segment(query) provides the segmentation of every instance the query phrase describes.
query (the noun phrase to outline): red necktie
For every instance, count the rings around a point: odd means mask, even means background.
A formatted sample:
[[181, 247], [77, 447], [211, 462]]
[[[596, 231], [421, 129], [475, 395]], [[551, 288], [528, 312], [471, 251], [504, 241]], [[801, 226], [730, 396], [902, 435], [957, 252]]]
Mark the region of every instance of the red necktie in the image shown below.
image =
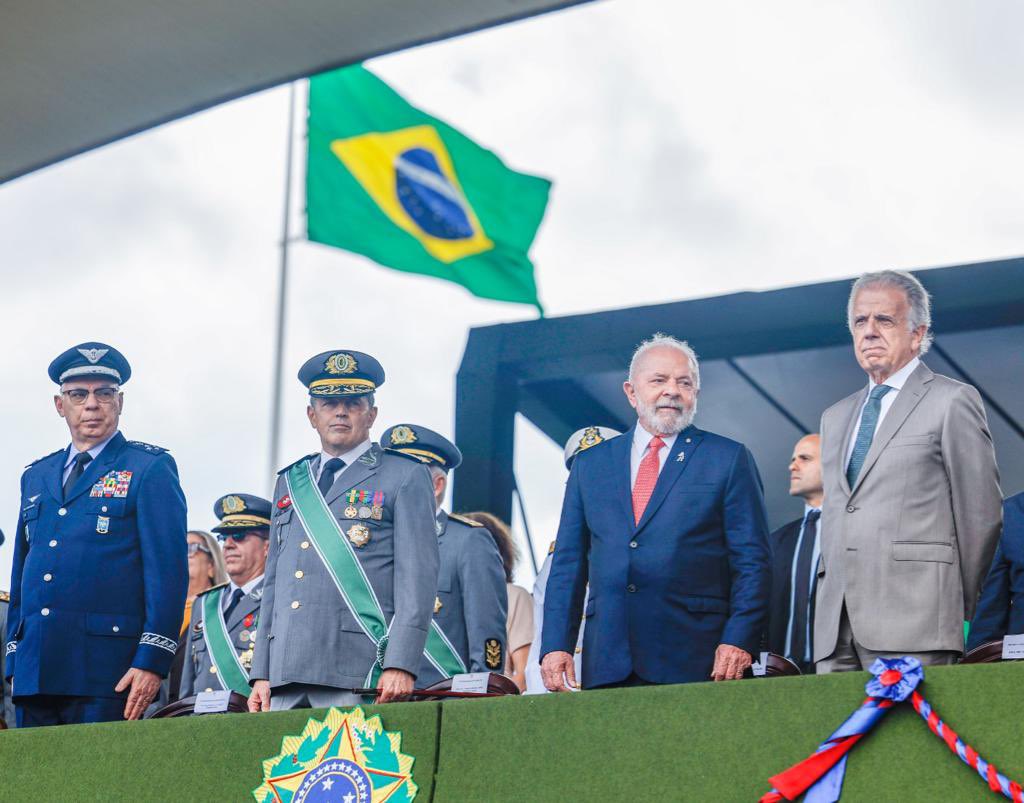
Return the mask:
[[660, 436], [654, 436], [649, 443], [647, 451], [640, 464], [632, 493], [632, 500], [635, 523], [638, 524], [651, 497], [657, 481], [659, 472], [659, 451], [666, 445]]

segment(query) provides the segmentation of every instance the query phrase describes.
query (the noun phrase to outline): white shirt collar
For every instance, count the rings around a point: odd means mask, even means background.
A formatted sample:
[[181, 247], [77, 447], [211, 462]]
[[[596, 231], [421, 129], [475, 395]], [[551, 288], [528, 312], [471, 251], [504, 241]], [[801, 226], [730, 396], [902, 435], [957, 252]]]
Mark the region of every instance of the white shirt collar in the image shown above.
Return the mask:
[[[916, 355], [913, 359], [883, 382], [883, 384], [897, 391], [900, 391], [910, 376], [920, 363], [920, 358]], [[868, 393], [876, 386], [874, 382], [869, 379]]]
[[[108, 443], [116, 436], [118, 431], [116, 429], [107, 439], [87, 450], [93, 460], [95, 460], [103, 450]], [[79, 453], [72, 442], [69, 448], [67, 458], [64, 467], [67, 468], [75, 459]]]
[[238, 586], [233, 580], [230, 580], [230, 586], [229, 590], [232, 594], [236, 589], [240, 588], [246, 596], [252, 593], [258, 584], [263, 581], [264, 575], [260, 574], [242, 586]]
[[[342, 455], [338, 455], [344, 462], [346, 467], [350, 466], [372, 446], [372, 441], [368, 438], [356, 447]], [[326, 462], [335, 456], [322, 451], [320, 457], [320, 471]]]
[[804, 516], [806, 519], [807, 514], [812, 511], [816, 511], [820, 513], [821, 511], [821, 507], [815, 507], [805, 503], [804, 512]]
[[[653, 439], [654, 435], [647, 431], [638, 421], [634, 431], [633, 442], [633, 448], [641, 454], [646, 453], [651, 440]], [[678, 435], [660, 435], [667, 448], [666, 454], [670, 451]]]

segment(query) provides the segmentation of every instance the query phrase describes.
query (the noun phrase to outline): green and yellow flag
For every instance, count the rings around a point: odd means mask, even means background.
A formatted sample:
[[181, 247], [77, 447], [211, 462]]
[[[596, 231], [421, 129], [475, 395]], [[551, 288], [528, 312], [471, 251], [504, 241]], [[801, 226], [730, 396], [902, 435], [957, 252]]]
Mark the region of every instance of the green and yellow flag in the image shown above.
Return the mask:
[[479, 297], [532, 304], [541, 309], [528, 252], [544, 214], [551, 182], [510, 170], [496, 155], [452, 128], [407, 103], [395, 91], [360, 65], [312, 77], [309, 92], [307, 179], [308, 239], [362, 254], [385, 266], [457, 282]]

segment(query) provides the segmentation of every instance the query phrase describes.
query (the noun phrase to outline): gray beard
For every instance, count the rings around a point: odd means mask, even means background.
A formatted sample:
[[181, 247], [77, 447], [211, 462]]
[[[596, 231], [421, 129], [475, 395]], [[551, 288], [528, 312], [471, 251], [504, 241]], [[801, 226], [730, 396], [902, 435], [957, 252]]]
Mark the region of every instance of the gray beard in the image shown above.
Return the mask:
[[638, 400], [638, 418], [645, 429], [655, 434], [663, 436], [670, 436], [675, 435], [687, 428], [692, 422], [696, 413], [696, 400], [691, 408], [674, 413], [671, 420], [666, 420], [664, 413], [659, 418], [656, 404], [649, 405]]

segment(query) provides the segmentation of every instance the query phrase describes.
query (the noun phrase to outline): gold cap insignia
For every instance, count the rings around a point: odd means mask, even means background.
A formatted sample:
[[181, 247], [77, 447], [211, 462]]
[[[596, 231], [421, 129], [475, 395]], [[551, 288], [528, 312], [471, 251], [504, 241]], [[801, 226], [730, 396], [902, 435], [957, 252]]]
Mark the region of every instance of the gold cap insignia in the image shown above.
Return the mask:
[[399, 445], [417, 442], [417, 436], [412, 428], [404, 425], [401, 425], [394, 428], [391, 433], [391, 441], [392, 445]]
[[502, 649], [500, 641], [492, 638], [485, 641], [485, 663], [488, 668], [493, 670], [501, 667], [503, 663], [502, 656]]
[[370, 541], [370, 531], [365, 525], [359, 524], [354, 524], [347, 530], [347, 535], [352, 544], [358, 548], [365, 546]]
[[350, 354], [344, 353], [337, 353], [330, 356], [325, 363], [325, 370], [331, 374], [349, 374], [354, 372], [357, 368], [356, 360]]
[[232, 495], [224, 498], [222, 504], [222, 508], [225, 515], [240, 513], [246, 510], [245, 502], [240, 497]]
[[582, 451], [603, 442], [604, 439], [601, 435], [597, 427], [586, 427], [579, 446], [578, 451]]

